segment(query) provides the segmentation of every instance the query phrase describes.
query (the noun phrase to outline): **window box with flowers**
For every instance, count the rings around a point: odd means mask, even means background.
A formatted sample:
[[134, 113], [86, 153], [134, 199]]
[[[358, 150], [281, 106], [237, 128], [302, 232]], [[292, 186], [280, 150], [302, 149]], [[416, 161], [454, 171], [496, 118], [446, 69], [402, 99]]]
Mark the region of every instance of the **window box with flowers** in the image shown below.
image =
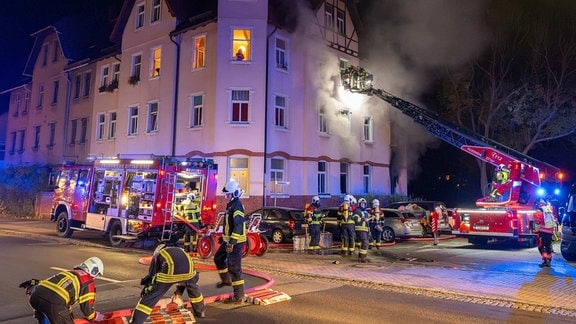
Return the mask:
[[118, 89], [119, 84], [117, 79], [115, 79], [111, 81], [111, 83], [107, 86], [107, 90], [108, 92], [112, 92], [116, 89]]
[[133, 75], [129, 77], [128, 82], [130, 85], [134, 85], [138, 84], [139, 80], [140, 82], [140, 77], [137, 75]]

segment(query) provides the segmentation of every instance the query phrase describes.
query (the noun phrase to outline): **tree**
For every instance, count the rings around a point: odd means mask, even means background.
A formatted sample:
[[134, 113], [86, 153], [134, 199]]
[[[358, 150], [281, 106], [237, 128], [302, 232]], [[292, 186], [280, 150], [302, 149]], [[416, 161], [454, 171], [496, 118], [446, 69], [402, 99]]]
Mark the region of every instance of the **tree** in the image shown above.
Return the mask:
[[[576, 128], [576, 92], [572, 90], [576, 87], [576, 9], [574, 5], [561, 1], [555, 1], [555, 10], [544, 10], [542, 6], [550, 6], [550, 2], [543, 3], [536, 1], [534, 6], [526, 6], [526, 1], [517, 1], [505, 2], [497, 1], [492, 5], [506, 8], [493, 8], [499, 13], [507, 12], [506, 16], [496, 16], [492, 22], [493, 41], [483, 54], [458, 71], [450, 71], [442, 83], [440, 98], [443, 109], [442, 114], [460, 125], [467, 127], [484, 136], [490, 138], [521, 152], [527, 154], [539, 145], [554, 140], [574, 135]], [[488, 182], [486, 164], [479, 161], [481, 177], [480, 188], [485, 188]]]

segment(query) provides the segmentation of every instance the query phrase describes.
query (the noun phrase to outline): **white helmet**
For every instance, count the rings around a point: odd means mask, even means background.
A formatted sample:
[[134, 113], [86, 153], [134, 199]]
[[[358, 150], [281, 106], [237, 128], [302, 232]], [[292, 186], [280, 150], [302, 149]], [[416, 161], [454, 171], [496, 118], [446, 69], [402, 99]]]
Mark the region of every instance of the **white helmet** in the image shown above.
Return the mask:
[[357, 201], [355, 197], [351, 195], [350, 198], [351, 196], [350, 201], [350, 205], [356, 205], [357, 203]]
[[313, 196], [312, 199], [312, 204], [318, 204], [320, 201], [320, 197], [318, 196]]
[[373, 207], [379, 207], [380, 202], [379, 201], [378, 199], [373, 199], [372, 204]]
[[74, 268], [76, 269], [80, 269], [88, 273], [93, 277], [103, 276], [104, 265], [101, 259], [97, 257], [91, 257], [89, 258], [79, 265]]
[[240, 197], [242, 193], [243, 193], [241, 188], [239, 186], [238, 182], [237, 182], [233, 179], [231, 179], [224, 187], [222, 191], [225, 193], [228, 193], [233, 195], [233, 197]]
[[367, 203], [366, 199], [365, 198], [361, 198], [358, 200], [358, 204], [362, 204], [366, 205]]
[[196, 197], [194, 193], [189, 193], [187, 196], [187, 200], [192, 201], [193, 201], [197, 198]]
[[355, 203], [356, 201], [356, 200], [352, 195], [346, 194], [343, 200], [343, 201], [349, 204]]

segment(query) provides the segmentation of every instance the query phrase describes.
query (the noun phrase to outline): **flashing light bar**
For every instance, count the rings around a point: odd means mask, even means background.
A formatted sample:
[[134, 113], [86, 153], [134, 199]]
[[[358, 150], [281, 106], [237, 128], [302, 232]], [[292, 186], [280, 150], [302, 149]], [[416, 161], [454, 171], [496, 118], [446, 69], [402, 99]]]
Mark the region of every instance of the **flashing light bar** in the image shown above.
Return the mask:
[[119, 164], [120, 162], [119, 160], [115, 159], [108, 159], [104, 160], [100, 160], [99, 162], [102, 164]]
[[150, 165], [154, 163], [154, 161], [152, 160], [133, 160], [129, 163], [131, 164], [140, 165]]

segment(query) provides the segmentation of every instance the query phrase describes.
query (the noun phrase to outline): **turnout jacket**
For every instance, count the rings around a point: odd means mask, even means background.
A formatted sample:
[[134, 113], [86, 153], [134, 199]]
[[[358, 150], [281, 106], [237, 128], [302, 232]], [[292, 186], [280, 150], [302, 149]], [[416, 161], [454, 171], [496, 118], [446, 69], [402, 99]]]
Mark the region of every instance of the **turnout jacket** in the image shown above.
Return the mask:
[[234, 197], [228, 202], [223, 236], [223, 240], [229, 244], [233, 245], [237, 243], [241, 243], [246, 242], [246, 228], [245, 219], [244, 208], [238, 197]]
[[192, 279], [197, 274], [194, 268], [194, 264], [189, 254], [179, 247], [166, 247], [153, 257], [149, 269], [149, 273], [147, 278], [151, 278], [153, 283], [176, 283]]
[[52, 300], [55, 304], [60, 303], [71, 306], [78, 302], [81, 310], [87, 320], [92, 320], [97, 315], [94, 309], [95, 295], [95, 286], [93, 277], [85, 271], [78, 269], [60, 272], [45, 280], [41, 280], [35, 289], [34, 293], [48, 300]]

